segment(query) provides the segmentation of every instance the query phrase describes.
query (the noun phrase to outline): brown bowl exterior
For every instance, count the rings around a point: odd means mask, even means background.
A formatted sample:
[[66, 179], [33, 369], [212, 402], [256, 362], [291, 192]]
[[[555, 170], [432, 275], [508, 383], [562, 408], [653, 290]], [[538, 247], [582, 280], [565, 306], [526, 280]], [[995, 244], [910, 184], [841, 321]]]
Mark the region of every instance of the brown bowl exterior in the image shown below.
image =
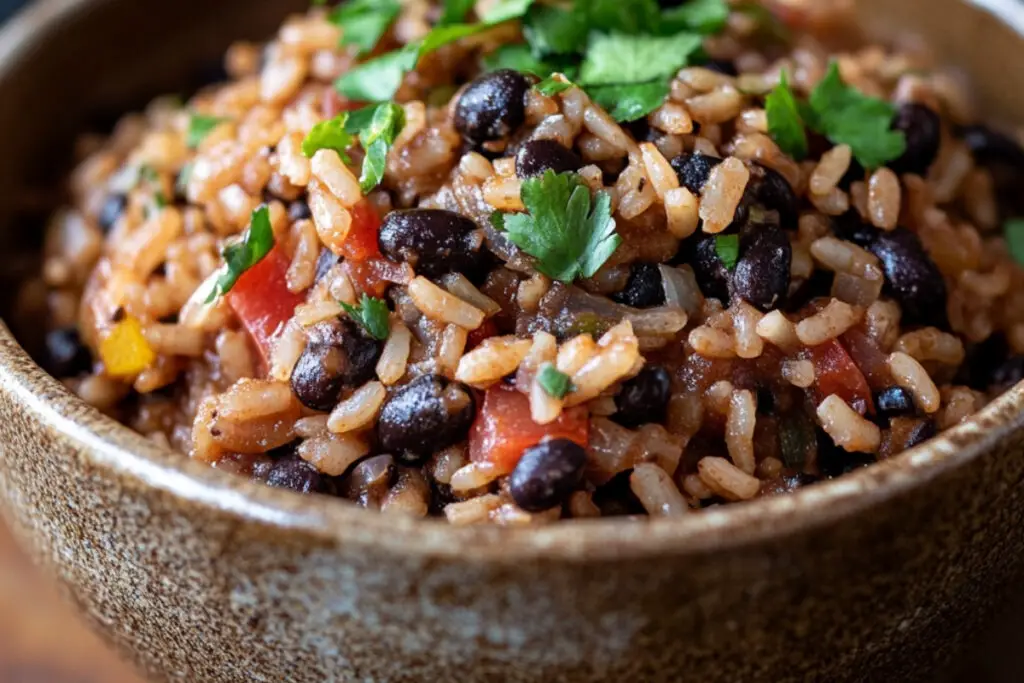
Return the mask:
[[[784, 497], [707, 512], [676, 522], [573, 522], [538, 530], [464, 529], [367, 513], [332, 500], [304, 498], [250, 484], [166, 453], [88, 408], [39, 370], [0, 324], [0, 490], [4, 515], [36, 558], [52, 569], [95, 625], [157, 680], [239, 683], [245, 681], [673, 682], [886, 681], [930, 680], [992, 612], [1024, 565], [1024, 389], [1017, 388], [947, 436], [876, 467]], [[0, 230], [11, 279], [31, 265], [17, 258], [32, 236], [20, 213], [84, 118], [99, 105], [127, 106], [186, 80], [186, 67], [218, 53], [232, 37], [266, 35], [294, 2], [85, 0], [44, 0], [0, 36]], [[975, 76], [995, 117], [1024, 113], [1024, 68], [1008, 58], [1024, 49], [1018, 32], [962, 0], [878, 2], [859, 4], [864, 21], [885, 30], [912, 26]], [[1024, 14], [1014, 6], [1006, 10], [1024, 27]]]

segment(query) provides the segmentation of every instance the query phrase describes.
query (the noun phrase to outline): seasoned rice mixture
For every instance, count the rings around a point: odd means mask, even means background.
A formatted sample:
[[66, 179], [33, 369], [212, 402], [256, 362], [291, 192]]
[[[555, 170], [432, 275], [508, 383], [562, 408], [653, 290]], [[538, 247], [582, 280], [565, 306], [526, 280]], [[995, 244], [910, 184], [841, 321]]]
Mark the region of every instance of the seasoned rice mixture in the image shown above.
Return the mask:
[[230, 81], [205, 88], [186, 103], [169, 96], [122, 120], [105, 141], [84, 140], [82, 161], [70, 179], [71, 203], [51, 220], [41, 277], [48, 290], [47, 367], [82, 398], [184, 456], [279, 487], [343, 497], [363, 507], [418, 516], [443, 515], [452, 523], [539, 524], [563, 518], [608, 515], [682, 516], [708, 506], [781, 493], [894, 456], [968, 417], [1024, 374], [1024, 275], [1013, 258], [1024, 254], [1024, 222], [1015, 219], [1013, 183], [1024, 170], [1024, 152], [1014, 139], [980, 124], [958, 82], [919, 55], [870, 44], [838, 50], [824, 39], [845, 21], [837, 3], [788, 1], [773, 7], [720, 0], [447, 0], [352, 0], [289, 18], [268, 45], [236, 44], [224, 59]]

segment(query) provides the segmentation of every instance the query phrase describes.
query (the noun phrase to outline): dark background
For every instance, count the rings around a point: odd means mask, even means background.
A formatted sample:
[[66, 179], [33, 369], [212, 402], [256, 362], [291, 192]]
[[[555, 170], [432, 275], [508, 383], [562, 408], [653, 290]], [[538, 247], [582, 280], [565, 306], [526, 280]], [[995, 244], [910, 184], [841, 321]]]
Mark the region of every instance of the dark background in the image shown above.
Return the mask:
[[[35, 574], [14, 547], [6, 531], [0, 525], [0, 683], [142, 683], [90, 633], [55, 595], [48, 583]], [[982, 637], [976, 652], [961, 663], [956, 683], [1024, 683], [1024, 607], [1008, 610], [1010, 619], [992, 625], [991, 632]], [[27, 0], [0, 0], [0, 23], [23, 5]], [[155, 2], [167, 0], [138, 0], [142, 2]]]

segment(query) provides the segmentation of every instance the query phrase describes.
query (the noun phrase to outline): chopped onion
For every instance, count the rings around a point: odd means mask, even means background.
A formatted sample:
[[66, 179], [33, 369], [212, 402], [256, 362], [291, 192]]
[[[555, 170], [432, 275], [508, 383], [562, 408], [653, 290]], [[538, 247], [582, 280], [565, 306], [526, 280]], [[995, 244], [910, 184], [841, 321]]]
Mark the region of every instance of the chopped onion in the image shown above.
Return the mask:
[[667, 305], [680, 308], [691, 317], [697, 316], [702, 309], [704, 298], [697, 284], [692, 268], [685, 266], [676, 268], [662, 264], [658, 266], [662, 279]]

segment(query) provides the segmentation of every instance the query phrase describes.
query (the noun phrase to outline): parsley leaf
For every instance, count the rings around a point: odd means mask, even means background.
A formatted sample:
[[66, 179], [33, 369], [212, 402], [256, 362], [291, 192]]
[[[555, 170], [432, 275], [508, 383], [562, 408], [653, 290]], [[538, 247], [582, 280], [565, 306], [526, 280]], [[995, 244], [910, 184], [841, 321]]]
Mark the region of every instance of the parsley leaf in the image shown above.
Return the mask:
[[681, 30], [692, 30], [706, 35], [717, 33], [725, 27], [729, 14], [729, 7], [724, 0], [691, 0], [680, 6], [664, 10], [661, 19], [661, 31], [666, 32], [673, 32]]
[[261, 261], [273, 248], [275, 242], [270, 220], [269, 210], [266, 205], [262, 205], [252, 212], [250, 225], [241, 241], [226, 246], [221, 253], [226, 263], [223, 273], [219, 276], [206, 300], [207, 305], [218, 297], [228, 293], [234, 286], [241, 275]]
[[547, 394], [557, 399], [562, 399], [573, 389], [573, 385], [568, 375], [559, 371], [550, 363], [545, 363], [541, 368], [537, 376], [537, 381]]
[[391, 146], [405, 125], [405, 113], [401, 106], [393, 103], [385, 103], [376, 107], [372, 119], [366, 129], [360, 132], [360, 142], [366, 152], [360, 178], [360, 186], [365, 195], [379, 184], [383, 178], [386, 166], [387, 155]]
[[334, 10], [329, 17], [330, 21], [342, 29], [341, 45], [355, 45], [360, 55], [370, 52], [379, 42], [401, 10], [401, 3], [397, 0], [350, 0]]
[[1017, 263], [1024, 265], [1024, 218], [1010, 218], [1004, 224], [1004, 237], [1010, 254]]
[[444, 0], [442, 10], [442, 14], [437, 25], [446, 25], [463, 22], [469, 12], [475, 4], [475, 0]]
[[355, 135], [368, 128], [372, 121], [375, 113], [379, 105], [375, 104], [371, 104], [367, 106], [349, 113], [344, 123], [344, 132]]
[[798, 104], [794, 95], [788, 84], [785, 71], [783, 71], [779, 83], [766, 98], [765, 107], [770, 135], [784, 152], [798, 160], [805, 158], [808, 152], [808, 142]]
[[735, 268], [739, 255], [739, 236], [734, 234], [732, 235], [717, 235], [715, 239], [715, 252], [727, 270], [731, 271]]
[[619, 122], [634, 121], [646, 116], [663, 104], [671, 88], [666, 80], [647, 83], [595, 86], [587, 87], [587, 92], [593, 101], [606, 110], [612, 118]]
[[534, 0], [497, 0], [491, 7], [488, 12], [481, 17], [485, 23], [491, 25], [522, 17], [529, 9]]
[[637, 83], [645, 83], [660, 79], [667, 79], [688, 63], [690, 57], [701, 47], [702, 39], [700, 35], [684, 32], [669, 36], [633, 36], [620, 33], [606, 34], [591, 34], [586, 57], [581, 68], [580, 82], [585, 85], [603, 85]]
[[900, 157], [906, 149], [906, 136], [900, 131], [891, 130], [892, 121], [896, 111], [894, 106], [888, 102], [866, 95], [843, 83], [837, 62], [832, 62], [825, 77], [812, 92], [809, 99], [810, 111], [814, 113], [808, 123], [816, 130], [827, 136], [834, 144], [848, 144], [857, 160], [866, 168], [874, 169]]
[[529, 213], [503, 215], [497, 212], [492, 215], [492, 223], [523, 251], [535, 258], [537, 269], [551, 278], [568, 283], [579, 277], [591, 277], [617, 249], [622, 240], [615, 232], [616, 225], [611, 215], [611, 200], [607, 193], [600, 191], [592, 201], [590, 190], [576, 173], [557, 174], [549, 169], [544, 175], [526, 180], [522, 183], [521, 198]]
[[389, 332], [389, 310], [385, 302], [381, 299], [370, 297], [364, 293], [357, 307], [343, 302], [339, 302], [350, 318], [362, 326], [371, 337], [380, 340], [387, 339]]
[[348, 163], [350, 159], [346, 151], [353, 142], [352, 137], [345, 128], [348, 114], [342, 113], [335, 118], [317, 123], [306, 136], [301, 145], [303, 155], [310, 159], [319, 149], [333, 149], [338, 153], [342, 160]]
[[190, 119], [186, 137], [187, 146], [192, 149], [197, 148], [202, 142], [215, 128], [230, 119], [221, 117], [198, 114], [193, 113]]

